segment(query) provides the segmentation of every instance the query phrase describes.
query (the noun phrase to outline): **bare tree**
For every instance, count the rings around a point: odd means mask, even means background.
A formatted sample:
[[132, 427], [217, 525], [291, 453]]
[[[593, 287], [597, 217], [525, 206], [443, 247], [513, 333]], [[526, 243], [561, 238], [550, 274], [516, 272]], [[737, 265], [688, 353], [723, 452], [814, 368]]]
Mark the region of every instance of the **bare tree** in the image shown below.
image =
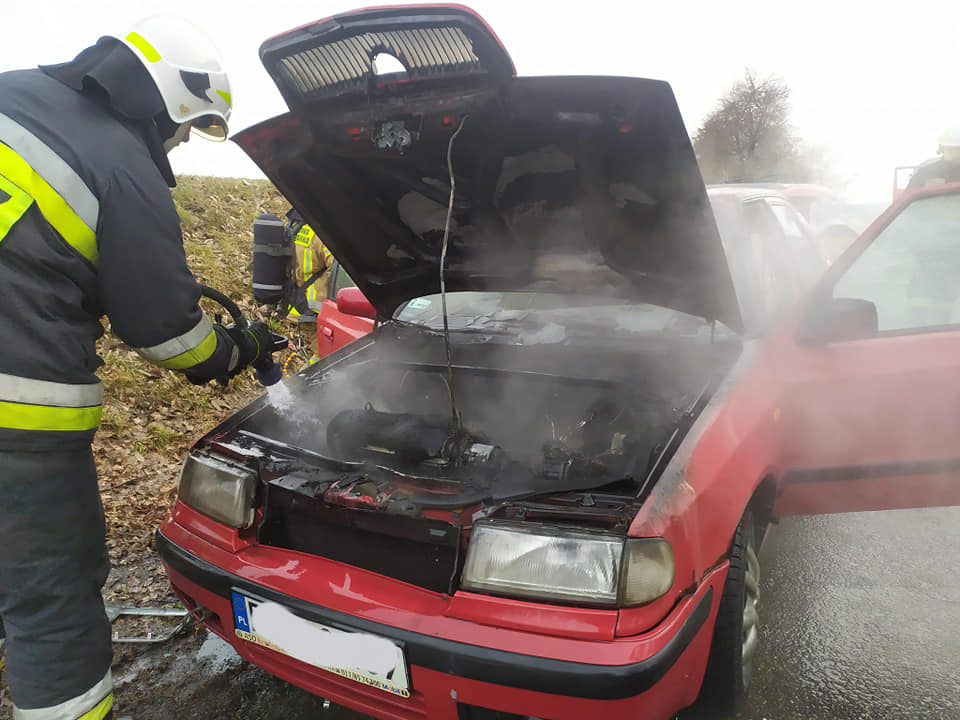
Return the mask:
[[703, 122], [694, 139], [694, 147], [705, 180], [710, 183], [764, 181], [786, 181], [801, 182], [811, 180], [812, 169], [806, 160], [802, 145], [794, 134], [789, 122], [789, 106], [790, 90], [780, 78], [772, 77], [760, 80], [748, 69], [743, 79], [735, 83]]

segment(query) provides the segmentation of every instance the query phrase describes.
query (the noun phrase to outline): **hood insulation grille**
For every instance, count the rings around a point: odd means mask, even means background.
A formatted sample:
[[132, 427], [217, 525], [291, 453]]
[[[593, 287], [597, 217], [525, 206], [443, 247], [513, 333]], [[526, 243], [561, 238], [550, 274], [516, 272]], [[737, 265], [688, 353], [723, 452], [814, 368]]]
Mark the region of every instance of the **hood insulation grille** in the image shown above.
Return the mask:
[[383, 52], [396, 58], [406, 67], [408, 78], [448, 77], [486, 73], [474, 51], [472, 40], [458, 27], [429, 27], [406, 30], [358, 34], [289, 55], [280, 61], [280, 71], [288, 87], [295, 88], [302, 97], [331, 94], [366, 87], [367, 80], [373, 76], [371, 59]]

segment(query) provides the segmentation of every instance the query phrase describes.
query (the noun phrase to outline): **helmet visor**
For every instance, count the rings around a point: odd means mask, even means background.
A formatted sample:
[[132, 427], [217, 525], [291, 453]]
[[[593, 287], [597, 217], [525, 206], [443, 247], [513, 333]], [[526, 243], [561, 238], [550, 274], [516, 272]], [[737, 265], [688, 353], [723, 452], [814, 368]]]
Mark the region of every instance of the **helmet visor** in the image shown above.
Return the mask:
[[221, 118], [215, 115], [204, 115], [191, 120], [191, 130], [193, 134], [204, 139], [219, 142], [223, 141], [227, 138], [228, 128], [226, 122]]

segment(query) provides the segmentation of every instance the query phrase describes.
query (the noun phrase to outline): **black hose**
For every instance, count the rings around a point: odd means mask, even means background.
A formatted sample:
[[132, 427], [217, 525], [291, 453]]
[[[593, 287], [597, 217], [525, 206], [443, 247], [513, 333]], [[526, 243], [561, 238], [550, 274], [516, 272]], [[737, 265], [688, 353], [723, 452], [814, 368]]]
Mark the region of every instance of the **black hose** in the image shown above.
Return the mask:
[[207, 285], [200, 284], [201, 295], [215, 301], [228, 311], [238, 329], [243, 329], [247, 327], [247, 321], [239, 308], [234, 301], [221, 292]]

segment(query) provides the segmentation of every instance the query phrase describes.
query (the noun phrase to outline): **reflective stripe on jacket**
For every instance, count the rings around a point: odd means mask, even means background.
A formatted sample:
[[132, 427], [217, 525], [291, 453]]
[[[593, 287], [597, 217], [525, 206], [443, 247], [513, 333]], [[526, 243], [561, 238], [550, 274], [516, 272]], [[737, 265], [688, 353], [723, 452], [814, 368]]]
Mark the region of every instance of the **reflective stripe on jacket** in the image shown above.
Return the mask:
[[232, 348], [221, 342], [197, 303], [200, 290], [186, 263], [178, 217], [168, 187], [147, 146], [143, 128], [118, 118], [97, 102], [36, 70], [0, 73], [0, 283], [5, 297], [0, 315], [0, 449], [43, 449], [90, 442], [101, 416], [102, 392], [95, 370], [103, 363], [96, 355], [95, 341], [104, 333], [99, 317], [108, 315], [113, 333], [150, 361], [167, 368], [195, 372], [228, 366]]
[[321, 275], [306, 290], [307, 306], [314, 310], [319, 310], [327, 294], [327, 288], [329, 277], [329, 270], [332, 264], [332, 255], [313, 230], [308, 225], [303, 225], [297, 232], [295, 239], [295, 248], [297, 256], [297, 270], [296, 277], [298, 285], [302, 286], [313, 274], [322, 271]]

